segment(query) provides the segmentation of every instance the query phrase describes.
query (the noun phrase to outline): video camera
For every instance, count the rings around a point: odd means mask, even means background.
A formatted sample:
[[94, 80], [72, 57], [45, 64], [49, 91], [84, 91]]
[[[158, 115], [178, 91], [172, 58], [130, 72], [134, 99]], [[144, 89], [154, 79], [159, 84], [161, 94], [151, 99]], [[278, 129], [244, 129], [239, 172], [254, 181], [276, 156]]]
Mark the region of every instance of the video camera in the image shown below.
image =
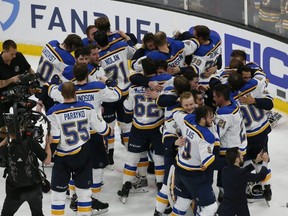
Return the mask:
[[[44, 130], [42, 124], [40, 126], [36, 126], [37, 122], [47, 123], [48, 135], [50, 131], [50, 124], [46, 116], [40, 112], [31, 110], [36, 106], [37, 102], [28, 98], [37, 92], [38, 92], [39, 86], [38, 75], [29, 73], [25, 73], [20, 75], [19, 82], [13, 85], [7, 87], [0, 92], [0, 102], [2, 103], [13, 102], [13, 114], [9, 113], [3, 113], [4, 120], [6, 127], [12, 120], [16, 133], [16, 141], [21, 142], [26, 139], [32, 139], [41, 143], [43, 142]], [[8, 137], [9, 135], [9, 127], [8, 129]]]
[[40, 85], [38, 79], [37, 81], [38, 75], [29, 73], [25, 73], [20, 75], [19, 80], [16, 84], [10, 85], [0, 92], [0, 102], [3, 103], [13, 101], [21, 102], [25, 101], [31, 96], [38, 90]]

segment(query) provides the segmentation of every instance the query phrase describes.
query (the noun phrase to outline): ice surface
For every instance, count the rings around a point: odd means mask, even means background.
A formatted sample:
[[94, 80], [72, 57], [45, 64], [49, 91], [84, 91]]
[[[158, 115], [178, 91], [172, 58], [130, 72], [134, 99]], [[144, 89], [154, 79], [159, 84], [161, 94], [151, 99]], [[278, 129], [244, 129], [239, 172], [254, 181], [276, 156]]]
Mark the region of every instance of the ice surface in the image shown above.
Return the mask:
[[[284, 114], [283, 117], [278, 124], [272, 131], [269, 136], [269, 150], [271, 159], [270, 166], [272, 173], [272, 191], [273, 195], [270, 203], [271, 207], [269, 209], [263, 200], [257, 201], [249, 205], [250, 212], [252, 216], [267, 216], [265, 215], [281, 216], [288, 215], [288, 208], [286, 208], [286, 204], [288, 201], [288, 170], [286, 166], [288, 154], [288, 116]], [[124, 164], [125, 153], [125, 149], [120, 143], [119, 135], [117, 134], [115, 148], [115, 169], [112, 171], [105, 168], [105, 183], [102, 189], [100, 200], [108, 202], [110, 206], [108, 212], [103, 214], [103, 216], [110, 216], [114, 215], [127, 216], [152, 216], [154, 211], [156, 191], [155, 180], [154, 176], [148, 174], [149, 188], [149, 193], [131, 194], [128, 198], [127, 202], [125, 205], [120, 202], [116, 193], [122, 187], [122, 172]], [[50, 205], [51, 193], [44, 194], [43, 203], [43, 210], [45, 215], [50, 215]], [[0, 208], [1, 210], [5, 196], [5, 179], [0, 177]], [[27, 216], [31, 215], [28, 204], [24, 203], [15, 215], [18, 216]], [[32, 66], [35, 71], [40, 58], [32, 56], [27, 56], [27, 59]], [[76, 215], [69, 208], [69, 204], [70, 200], [66, 199], [66, 204], [65, 215], [70, 216]], [[51, 168], [44, 168], [49, 179], [51, 175]], [[1, 177], [3, 173], [3, 167], [0, 170]], [[218, 194], [218, 191], [215, 187], [215, 193]]]

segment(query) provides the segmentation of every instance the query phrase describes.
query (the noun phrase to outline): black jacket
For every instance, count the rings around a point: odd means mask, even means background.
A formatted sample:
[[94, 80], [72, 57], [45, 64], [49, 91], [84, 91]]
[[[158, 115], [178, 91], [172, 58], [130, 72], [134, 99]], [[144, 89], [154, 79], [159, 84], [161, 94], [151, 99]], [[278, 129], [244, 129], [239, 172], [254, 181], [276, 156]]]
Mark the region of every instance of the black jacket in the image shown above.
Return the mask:
[[224, 191], [224, 197], [218, 209], [217, 213], [221, 216], [232, 216], [236, 215], [243, 216], [248, 216], [250, 215], [247, 203], [246, 192], [247, 182], [258, 182], [265, 179], [265, 178], [268, 173], [267, 167], [262, 167], [260, 173], [256, 174], [250, 172], [254, 170], [254, 166], [251, 164], [243, 168], [240, 168], [234, 165], [229, 165], [223, 169], [222, 178], [223, 185]]

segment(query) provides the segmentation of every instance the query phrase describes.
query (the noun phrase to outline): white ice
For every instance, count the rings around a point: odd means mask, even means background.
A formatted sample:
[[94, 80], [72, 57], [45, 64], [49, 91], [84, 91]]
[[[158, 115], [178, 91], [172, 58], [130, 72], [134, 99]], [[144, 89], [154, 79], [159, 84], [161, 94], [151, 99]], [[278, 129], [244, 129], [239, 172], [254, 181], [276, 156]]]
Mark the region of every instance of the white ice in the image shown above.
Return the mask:
[[[267, 216], [265, 215], [281, 216], [288, 215], [288, 208], [286, 208], [286, 204], [288, 201], [288, 170], [286, 166], [288, 154], [288, 115], [283, 114], [283, 117], [278, 124], [269, 135], [269, 151], [271, 159], [270, 166], [272, 173], [272, 191], [273, 195], [270, 203], [271, 207], [269, 209], [263, 200], [256, 201], [255, 203], [249, 204], [250, 214], [253, 216]], [[108, 212], [103, 214], [103, 216], [110, 216], [114, 215], [127, 216], [152, 216], [154, 211], [156, 191], [155, 180], [154, 176], [148, 174], [149, 188], [149, 193], [133, 194], [130, 195], [125, 205], [120, 202], [116, 193], [122, 187], [122, 173], [124, 164], [125, 152], [124, 148], [120, 143], [119, 134], [116, 139], [115, 150], [115, 169], [112, 171], [105, 168], [105, 183], [102, 189], [100, 200], [108, 202], [110, 206]], [[50, 215], [50, 205], [51, 193], [43, 194], [43, 210], [45, 215]], [[1, 210], [5, 196], [5, 179], [0, 176], [0, 208]], [[15, 215], [18, 216], [27, 216], [31, 215], [28, 204], [23, 204]], [[33, 69], [36, 70], [39, 58], [40, 57], [26, 56]], [[66, 204], [65, 215], [70, 216], [76, 215], [69, 208], [69, 204], [70, 200], [66, 199]], [[49, 179], [51, 175], [51, 168], [45, 168], [45, 171], [48, 175]], [[2, 167], [0, 170], [0, 175], [2, 175], [4, 170]], [[215, 188], [216, 196], [219, 191]]]

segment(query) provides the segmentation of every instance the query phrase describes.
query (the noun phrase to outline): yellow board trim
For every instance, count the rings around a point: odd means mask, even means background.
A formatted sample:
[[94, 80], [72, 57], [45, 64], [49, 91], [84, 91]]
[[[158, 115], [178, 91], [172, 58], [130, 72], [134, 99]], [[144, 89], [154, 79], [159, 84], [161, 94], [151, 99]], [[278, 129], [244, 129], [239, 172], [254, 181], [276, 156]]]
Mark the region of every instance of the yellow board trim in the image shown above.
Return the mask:
[[288, 102], [283, 101], [277, 98], [274, 98], [274, 108], [280, 111], [284, 112], [288, 114]]
[[[24, 54], [28, 55], [41, 56], [42, 50], [45, 45], [44, 43], [43, 46], [27, 44], [18, 44], [17, 41], [15, 41], [17, 45], [17, 51], [22, 52]], [[1, 40], [0, 45], [1, 48], [0, 48], [2, 51], [2, 46], [3, 42]]]

